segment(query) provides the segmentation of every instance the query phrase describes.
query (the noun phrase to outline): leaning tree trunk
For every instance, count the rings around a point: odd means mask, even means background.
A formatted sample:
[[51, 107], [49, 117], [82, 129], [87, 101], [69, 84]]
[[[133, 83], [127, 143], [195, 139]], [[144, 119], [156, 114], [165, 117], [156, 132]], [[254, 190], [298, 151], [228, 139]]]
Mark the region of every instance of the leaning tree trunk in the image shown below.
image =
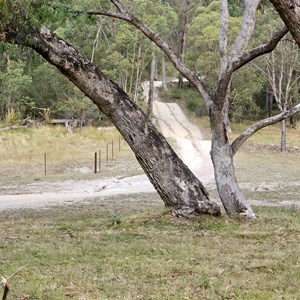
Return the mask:
[[237, 183], [233, 161], [233, 153], [227, 137], [227, 127], [223, 117], [222, 110], [212, 108], [210, 113], [211, 113], [212, 143], [211, 155], [214, 167], [215, 177], [218, 192], [223, 205], [228, 215], [233, 216], [242, 216], [251, 219], [256, 217], [252, 210], [250, 205], [247, 202]]
[[166, 140], [137, 105], [129, 99], [128, 95], [122, 90], [112, 81], [103, 74], [96, 66], [91, 63], [82, 55], [64, 41], [51, 33], [48, 29], [43, 28], [34, 34], [34, 44], [30, 45], [34, 50], [40, 54], [49, 62], [57, 68], [95, 103], [98, 107], [114, 124], [125, 139], [135, 154], [138, 161], [164, 202], [166, 206], [171, 207], [174, 215], [185, 216], [192, 214], [203, 214], [220, 215], [220, 209], [218, 205], [210, 200], [207, 192], [203, 185], [194, 175], [176, 154]]

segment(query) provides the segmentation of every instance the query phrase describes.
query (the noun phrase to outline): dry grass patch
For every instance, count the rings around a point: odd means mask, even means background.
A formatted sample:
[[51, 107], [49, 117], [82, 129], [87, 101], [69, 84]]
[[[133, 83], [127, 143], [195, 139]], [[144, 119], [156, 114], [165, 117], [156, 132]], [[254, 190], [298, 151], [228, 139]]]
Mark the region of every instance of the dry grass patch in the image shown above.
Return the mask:
[[[102, 176], [121, 174], [128, 170], [134, 174], [141, 173], [140, 167], [136, 161], [131, 150], [121, 137], [115, 128], [103, 128], [99, 129], [91, 127], [85, 127], [81, 130], [78, 129], [72, 134], [67, 133], [64, 127], [54, 127], [42, 126], [23, 129], [4, 131], [0, 132], [0, 161], [1, 171], [0, 178], [2, 182], [19, 181], [28, 181], [44, 179], [50, 179], [54, 176], [59, 179], [70, 178], [87, 178], [92, 176], [94, 168], [94, 153], [96, 152], [99, 159], [99, 151], [101, 151]], [[45, 152], [47, 156], [47, 178], [44, 175], [44, 156]]]

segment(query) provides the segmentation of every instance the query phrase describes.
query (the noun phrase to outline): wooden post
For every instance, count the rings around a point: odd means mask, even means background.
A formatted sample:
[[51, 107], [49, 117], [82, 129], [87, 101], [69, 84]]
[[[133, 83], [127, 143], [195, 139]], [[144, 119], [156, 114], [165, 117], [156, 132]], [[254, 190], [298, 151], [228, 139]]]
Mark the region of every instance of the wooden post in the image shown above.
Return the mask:
[[101, 172], [101, 150], [99, 150], [99, 172]]
[[109, 146], [107, 143], [106, 156], [106, 163], [108, 166], [108, 156]]
[[48, 154], [44, 153], [44, 171], [45, 177], [47, 174], [47, 155]]
[[94, 173], [97, 174], [97, 152], [95, 152], [94, 157]]

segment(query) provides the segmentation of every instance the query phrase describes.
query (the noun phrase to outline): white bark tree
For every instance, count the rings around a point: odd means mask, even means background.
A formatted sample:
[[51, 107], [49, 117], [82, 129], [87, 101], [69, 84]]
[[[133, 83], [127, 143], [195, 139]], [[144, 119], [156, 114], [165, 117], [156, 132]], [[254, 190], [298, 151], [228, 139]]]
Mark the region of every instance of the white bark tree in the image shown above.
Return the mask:
[[[294, 87], [297, 82], [299, 78], [295, 78], [294, 73], [296, 71], [298, 58], [298, 50], [294, 42], [295, 41], [288, 40], [282, 40], [277, 47], [273, 52], [266, 56], [266, 72], [264, 72], [267, 78], [271, 88], [277, 106], [281, 113], [286, 113], [290, 107], [293, 102], [293, 96]], [[280, 144], [282, 152], [286, 151], [286, 121], [285, 119], [281, 121], [281, 142]]]
[[[217, 215], [221, 212], [215, 203], [211, 202], [205, 189], [201, 183], [182, 162], [146, 116], [128, 97], [122, 90], [84, 57], [68, 44], [45, 29], [24, 33], [20, 27], [14, 28], [15, 24], [0, 24], [1, 38], [7, 42], [24, 44], [31, 47], [57, 68], [93, 100], [102, 112], [107, 115], [119, 130], [129, 144], [147, 175], [167, 206], [171, 206], [175, 215], [187, 215], [195, 213], [208, 213]], [[247, 138], [256, 131], [263, 127], [283, 119], [300, 111], [300, 104], [288, 112], [261, 121], [251, 127], [230, 145], [228, 140], [226, 122], [223, 114], [226, 110], [228, 91], [233, 73], [240, 68], [255, 58], [273, 50], [281, 39], [288, 31], [285, 27], [274, 34], [270, 41], [249, 51], [246, 51], [254, 26], [255, 14], [259, 1], [245, 1], [245, 10], [241, 29], [230, 52], [228, 51], [226, 34], [227, 30], [228, 8], [227, 1], [221, 0], [221, 13], [220, 48], [222, 65], [216, 89], [212, 94], [207, 88], [205, 82], [188, 68], [161, 37], [128, 11], [118, 0], [110, 0], [115, 7], [116, 11], [91, 10], [85, 12], [92, 15], [104, 15], [124, 20], [132, 24], [141, 31], [160, 48], [170, 60], [178, 71], [194, 85], [205, 101], [209, 112], [212, 134], [212, 148], [211, 153], [219, 195], [227, 213], [232, 216], [243, 216], [250, 219], [256, 217], [238, 185], [233, 164], [233, 155]]]
[[[226, 212], [230, 215], [242, 215], [248, 218], [254, 218], [255, 216], [250, 206], [247, 202], [237, 183], [233, 161], [233, 155], [247, 138], [257, 130], [272, 123], [279, 118], [286, 118], [286, 114], [282, 114], [272, 119], [267, 119], [256, 124], [230, 145], [227, 134], [227, 116], [228, 94], [231, 80], [234, 72], [257, 57], [272, 51], [277, 44], [288, 31], [286, 27], [284, 27], [275, 33], [268, 43], [259, 46], [249, 51], [246, 50], [254, 28], [256, 11], [260, 0], [250, 1], [245, 1], [244, 15], [241, 28], [232, 46], [232, 50], [228, 53], [227, 37], [228, 23], [228, 4], [226, 0], [220, 0], [221, 21], [220, 34], [220, 50], [221, 68], [216, 89], [213, 93], [209, 92], [204, 81], [191, 71], [160, 36], [135, 16], [128, 12], [119, 0], [111, 0], [111, 3], [115, 5], [117, 11], [90, 10], [86, 12], [95, 15], [115, 16], [117, 18], [122, 19], [130, 23], [140, 30], [159, 47], [160, 47], [173, 64], [177, 70], [193, 84], [205, 101], [210, 116], [212, 135], [212, 149], [211, 154], [215, 172], [216, 182], [220, 198], [225, 208]], [[295, 113], [300, 110], [298, 106], [292, 111]]]

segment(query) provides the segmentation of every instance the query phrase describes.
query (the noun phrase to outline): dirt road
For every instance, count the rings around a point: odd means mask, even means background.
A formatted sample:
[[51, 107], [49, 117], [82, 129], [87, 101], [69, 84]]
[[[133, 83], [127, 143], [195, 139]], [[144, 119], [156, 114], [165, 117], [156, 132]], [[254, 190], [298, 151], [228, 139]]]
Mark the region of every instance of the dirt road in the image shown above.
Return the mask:
[[[123, 178], [116, 178], [118, 177], [90, 180], [72, 180], [52, 182], [48, 181], [41, 181], [23, 185], [0, 186], [0, 211], [20, 209], [29, 209], [44, 208], [55, 205], [62, 205], [88, 201], [97, 197], [104, 197], [120, 194], [143, 193], [156, 193], [145, 174], [131, 177]], [[202, 140], [202, 136], [200, 130], [189, 121], [177, 104], [173, 103], [161, 103], [156, 93], [153, 111], [155, 117], [153, 121], [166, 138], [171, 140], [174, 145], [175, 141], [175, 150], [178, 154], [200, 180], [206, 185], [214, 185], [214, 180], [213, 169], [209, 153], [211, 145], [210, 141]], [[257, 201], [250, 201], [251, 205], [285, 205], [295, 205], [295, 203], [290, 201], [274, 202], [269, 202]], [[148, 85], [144, 84], [144, 92], [146, 98], [148, 91]], [[156, 87], [160, 86], [162, 82], [155, 82]]]
[[[115, 178], [111, 178], [92, 180], [85, 180], [77, 181], [71, 180], [60, 182], [37, 182], [25, 185], [2, 187], [0, 198], [0, 211], [12, 209], [29, 208], [40, 208], [60, 204], [67, 204], [85, 201], [92, 198], [120, 194], [141, 193], [156, 192], [145, 175], [140, 175], [121, 179]], [[176, 141], [177, 145], [176, 147], [178, 154], [197, 176], [206, 184], [214, 182], [213, 170], [209, 154], [210, 148], [210, 141], [203, 141], [200, 130], [187, 119], [178, 105], [174, 103], [161, 103], [156, 92], [154, 106], [154, 121], [165, 137]], [[143, 86], [145, 95], [148, 95], [148, 83]], [[155, 82], [156, 87], [160, 86], [162, 82]]]

